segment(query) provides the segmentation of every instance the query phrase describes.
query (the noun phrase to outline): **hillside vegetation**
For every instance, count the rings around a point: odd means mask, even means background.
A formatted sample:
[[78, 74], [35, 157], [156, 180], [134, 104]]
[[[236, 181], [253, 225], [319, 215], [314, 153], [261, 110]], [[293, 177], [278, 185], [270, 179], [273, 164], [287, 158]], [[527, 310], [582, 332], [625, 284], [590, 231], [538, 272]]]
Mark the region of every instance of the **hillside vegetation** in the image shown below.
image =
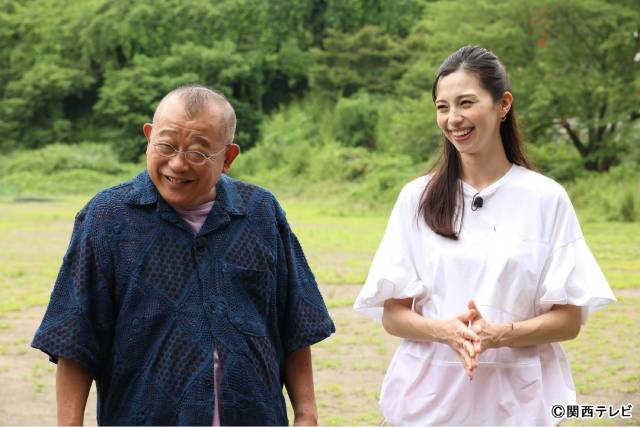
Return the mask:
[[131, 177], [141, 168], [145, 142], [141, 129], [161, 97], [179, 84], [198, 82], [225, 92], [238, 112], [237, 140], [243, 151], [231, 174], [268, 187], [280, 194], [319, 201], [339, 209], [388, 209], [404, 182], [425, 172], [436, 161], [441, 142], [430, 91], [438, 65], [450, 53], [465, 44], [479, 44], [496, 52], [508, 69], [529, 152], [541, 171], [565, 184], [580, 211], [587, 219], [633, 221], [640, 218], [640, 113], [637, 100], [640, 93], [640, 11], [632, 0], [531, 1], [363, 0], [285, 0], [271, 3], [260, 0], [223, 0], [209, 3], [197, 0], [93, 0], [70, 2], [63, 0], [0, 0], [0, 198], [55, 198], [67, 194], [88, 194]]

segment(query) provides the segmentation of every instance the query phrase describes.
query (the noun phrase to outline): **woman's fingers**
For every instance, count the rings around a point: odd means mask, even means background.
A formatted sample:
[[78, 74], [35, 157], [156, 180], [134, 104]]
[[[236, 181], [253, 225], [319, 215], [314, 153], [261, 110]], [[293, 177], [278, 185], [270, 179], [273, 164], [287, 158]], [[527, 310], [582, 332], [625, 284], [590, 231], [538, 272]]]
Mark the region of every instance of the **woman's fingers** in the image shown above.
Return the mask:
[[464, 340], [462, 345], [464, 349], [469, 356], [471, 358], [475, 358], [476, 354], [475, 347], [470, 341], [466, 340]]
[[453, 320], [449, 325], [453, 326], [451, 331], [455, 333], [448, 341], [450, 346], [458, 353], [463, 363], [465, 371], [471, 381], [472, 380], [474, 371], [478, 364], [478, 358], [481, 348], [479, 335], [471, 328], [471, 324], [476, 320], [477, 311], [473, 310], [470, 310], [457, 316]]
[[456, 349], [463, 361], [465, 370], [470, 380], [472, 379], [474, 370], [477, 366], [477, 359], [478, 353], [476, 352], [475, 345], [464, 336], [469, 334], [469, 330], [464, 330], [459, 333], [458, 341], [456, 344]]
[[471, 328], [468, 327], [464, 329], [462, 334], [463, 338], [475, 343], [480, 341], [480, 338], [478, 334]]
[[482, 352], [482, 348], [481, 341], [479, 340], [473, 342], [474, 349], [477, 354], [479, 354]]
[[465, 349], [464, 346], [460, 346], [458, 350], [458, 352], [463, 361], [464, 367], [465, 370], [470, 379], [472, 378], [473, 370], [473, 364], [471, 358]]

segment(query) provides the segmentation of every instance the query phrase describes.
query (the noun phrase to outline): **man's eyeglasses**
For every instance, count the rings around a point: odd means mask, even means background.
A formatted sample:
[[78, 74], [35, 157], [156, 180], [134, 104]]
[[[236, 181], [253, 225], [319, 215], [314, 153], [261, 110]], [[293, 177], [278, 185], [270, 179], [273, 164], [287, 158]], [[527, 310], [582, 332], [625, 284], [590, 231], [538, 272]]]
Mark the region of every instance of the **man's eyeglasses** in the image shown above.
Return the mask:
[[203, 165], [208, 160], [214, 161], [219, 154], [226, 150], [227, 146], [226, 146], [216, 153], [211, 154], [207, 154], [197, 151], [184, 151], [176, 149], [174, 146], [166, 143], [152, 143], [157, 154], [163, 157], [169, 158], [174, 157], [179, 153], [183, 154], [186, 161], [195, 165]]

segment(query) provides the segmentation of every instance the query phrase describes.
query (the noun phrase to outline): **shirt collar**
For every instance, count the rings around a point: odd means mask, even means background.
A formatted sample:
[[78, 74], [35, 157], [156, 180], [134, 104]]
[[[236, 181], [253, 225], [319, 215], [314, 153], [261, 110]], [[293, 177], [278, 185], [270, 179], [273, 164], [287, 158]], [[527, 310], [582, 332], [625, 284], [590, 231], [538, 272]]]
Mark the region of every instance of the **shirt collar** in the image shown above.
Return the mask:
[[246, 211], [245, 204], [233, 182], [233, 179], [224, 174], [220, 178], [216, 187], [216, 193], [215, 204], [220, 204], [225, 211], [232, 215], [244, 215]]
[[130, 181], [132, 185], [129, 191], [124, 198], [125, 203], [132, 205], [136, 205], [141, 206], [155, 204], [159, 196], [158, 192], [146, 170], [145, 170]]
[[[246, 207], [244, 202], [233, 183], [233, 179], [223, 174], [216, 186], [216, 196], [215, 200], [216, 210], [225, 212], [231, 215], [244, 215], [246, 211]], [[161, 197], [146, 170], [145, 170], [132, 180], [132, 188], [126, 195], [124, 201], [128, 204], [141, 206], [155, 204]]]

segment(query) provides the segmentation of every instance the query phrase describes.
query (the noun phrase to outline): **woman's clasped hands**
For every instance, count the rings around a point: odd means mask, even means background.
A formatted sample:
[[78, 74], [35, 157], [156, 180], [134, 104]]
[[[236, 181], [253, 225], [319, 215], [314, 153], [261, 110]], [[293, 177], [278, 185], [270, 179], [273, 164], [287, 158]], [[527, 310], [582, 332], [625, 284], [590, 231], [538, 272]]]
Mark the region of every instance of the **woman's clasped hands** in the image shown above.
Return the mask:
[[469, 379], [472, 380], [474, 371], [478, 365], [478, 359], [480, 354], [487, 349], [498, 347], [499, 336], [498, 329], [494, 325], [483, 318], [473, 299], [468, 302], [468, 310], [461, 314], [453, 318], [443, 322], [440, 341], [448, 345], [460, 356]]

